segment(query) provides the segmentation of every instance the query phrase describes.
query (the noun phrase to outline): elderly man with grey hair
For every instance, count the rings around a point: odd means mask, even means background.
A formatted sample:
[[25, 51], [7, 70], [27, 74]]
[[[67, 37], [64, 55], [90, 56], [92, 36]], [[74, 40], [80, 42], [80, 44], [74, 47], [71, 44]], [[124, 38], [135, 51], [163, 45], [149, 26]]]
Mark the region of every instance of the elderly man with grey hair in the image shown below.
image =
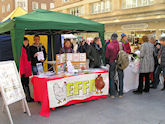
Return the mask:
[[[163, 72], [164, 80], [165, 78], [165, 35], [163, 38], [162, 36], [159, 40], [161, 45], [160, 50], [158, 54], [159, 64], [156, 69], [155, 72], [154, 76], [155, 80], [153, 84], [153, 87], [157, 88], [157, 87], [159, 83], [159, 76], [162, 70]], [[162, 91], [165, 90], [165, 79], [164, 81], [164, 85]]]

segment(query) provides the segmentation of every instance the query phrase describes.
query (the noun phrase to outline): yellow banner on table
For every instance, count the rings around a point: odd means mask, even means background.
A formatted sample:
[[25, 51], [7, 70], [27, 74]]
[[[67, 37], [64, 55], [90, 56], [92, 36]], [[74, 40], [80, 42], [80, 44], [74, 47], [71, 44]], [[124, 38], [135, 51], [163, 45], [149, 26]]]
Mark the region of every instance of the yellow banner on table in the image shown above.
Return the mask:
[[101, 73], [97, 73], [78, 75], [70, 77], [62, 78], [64, 79], [59, 79], [47, 82], [49, 99], [49, 107], [52, 108], [62, 106], [69, 102], [73, 100], [82, 100], [92, 97], [90, 96], [95, 96], [108, 95], [109, 87], [109, 74], [104, 72], [99, 72]]

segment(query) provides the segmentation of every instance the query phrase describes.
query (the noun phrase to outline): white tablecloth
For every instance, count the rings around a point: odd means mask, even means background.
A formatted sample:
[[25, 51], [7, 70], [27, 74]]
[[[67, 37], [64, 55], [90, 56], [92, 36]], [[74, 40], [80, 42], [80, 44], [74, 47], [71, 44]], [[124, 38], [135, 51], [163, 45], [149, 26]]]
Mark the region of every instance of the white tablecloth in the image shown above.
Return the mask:
[[139, 74], [134, 72], [133, 71], [133, 62], [130, 62], [129, 66], [124, 70], [124, 90], [123, 88], [124, 93], [125, 93], [131, 90], [136, 89], [138, 88], [139, 80]]

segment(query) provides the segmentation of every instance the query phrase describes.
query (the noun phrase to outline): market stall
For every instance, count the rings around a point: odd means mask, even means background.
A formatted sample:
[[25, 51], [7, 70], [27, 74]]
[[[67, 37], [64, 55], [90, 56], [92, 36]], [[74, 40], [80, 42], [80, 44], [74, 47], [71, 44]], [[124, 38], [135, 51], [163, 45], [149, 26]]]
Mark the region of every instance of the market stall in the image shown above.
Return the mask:
[[[51, 54], [51, 58], [53, 62], [56, 58], [56, 55], [61, 47], [59, 40], [57, 42], [56, 36], [61, 37], [61, 34], [80, 33], [94, 32], [99, 33], [103, 46], [104, 46], [104, 24], [97, 23], [97, 22], [67, 14], [50, 11], [37, 9], [37, 10], [22, 16], [16, 17], [9, 21], [4, 23], [0, 24], [0, 34], [7, 34], [11, 35], [12, 43], [12, 47], [14, 59], [19, 69], [20, 58], [22, 46], [22, 42], [25, 35], [32, 35], [36, 34], [41, 35], [48, 35], [50, 39], [51, 43], [51, 50], [48, 49], [48, 54], [52, 53]], [[78, 103], [79, 102], [83, 102], [100, 98], [104, 98], [107, 96], [109, 83], [108, 76], [108, 71], [92, 70], [91, 71], [87, 70], [87, 72], [83, 72], [79, 71], [76, 75], [75, 73], [69, 74], [64, 73], [63, 75], [59, 74], [48, 76], [44, 76], [50, 73], [49, 72], [43, 75], [38, 76], [34, 76], [31, 81], [32, 81], [34, 88], [34, 101], [41, 101], [42, 105], [41, 111], [41, 115], [49, 117], [50, 112], [50, 108], [72, 104]], [[55, 105], [51, 104], [57, 102], [56, 104], [61, 103], [54, 98], [58, 97], [52, 97], [54, 93], [51, 90], [58, 86], [53, 86], [57, 80], [57, 82], [62, 80], [67, 80], [65, 85], [68, 85], [74, 83], [74, 92], [75, 96], [71, 98], [68, 98], [68, 94], [63, 104]], [[104, 83], [103, 92], [102, 90], [96, 91], [97, 86], [94, 84], [97, 84], [97, 80], [101, 80], [102, 83]], [[92, 84], [92, 92], [88, 92], [84, 93], [86, 90], [79, 91], [82, 88], [90, 89], [90, 85], [88, 84]], [[67, 89], [72, 90], [71, 85], [70, 88], [66, 88], [66, 93], [69, 94]], [[81, 93], [79, 97], [77, 97], [77, 92]], [[60, 90], [56, 89], [55, 92]], [[52, 80], [54, 82], [48, 82]], [[77, 91], [76, 86], [79, 90]], [[82, 84], [78, 83], [82, 82]], [[72, 93], [72, 91], [69, 92]], [[52, 101], [55, 100], [55, 102]]]
[[41, 111], [40, 115], [48, 117], [50, 113], [50, 108], [53, 108], [77, 103], [82, 102], [93, 100], [101, 98], [105, 98], [108, 94], [109, 88], [109, 78], [108, 71], [106, 71], [102, 69], [87, 69], [86, 64], [86, 53], [67, 53], [63, 54], [57, 54], [56, 57], [56, 72], [41, 73], [40, 75], [36, 76], [34, 76], [31, 80], [32, 83], [34, 88], [34, 99], [37, 101], [41, 101], [42, 103]]

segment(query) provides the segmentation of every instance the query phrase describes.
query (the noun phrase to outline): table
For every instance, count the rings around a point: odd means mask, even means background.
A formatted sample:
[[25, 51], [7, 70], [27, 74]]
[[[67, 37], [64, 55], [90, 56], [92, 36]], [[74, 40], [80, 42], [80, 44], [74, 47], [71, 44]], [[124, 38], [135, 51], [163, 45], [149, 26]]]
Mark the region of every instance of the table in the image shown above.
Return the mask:
[[[52, 96], [50, 99], [50, 95], [49, 88], [51, 88], [51, 84], [56, 83], [52, 81], [54, 81], [67, 80], [67, 81], [72, 80], [76, 86], [76, 82], [82, 82], [79, 80], [85, 81], [83, 82], [87, 81], [81, 77], [83, 76], [84, 77], [91, 78], [93, 77], [95, 79], [91, 79], [95, 81], [96, 77], [97, 78], [100, 73], [103, 78], [105, 85], [103, 91], [98, 91], [99, 92], [97, 95], [97, 88], [95, 86], [96, 94], [95, 91], [90, 93], [86, 92], [85, 96], [84, 93], [82, 96], [76, 97], [77, 94], [75, 88], [73, 92], [70, 89], [73, 89], [73, 87], [70, 86], [69, 90], [69, 91], [67, 89], [67, 100], [65, 103], [61, 104], [58, 105], [61, 106], [65, 106], [78, 103], [94, 100], [102, 98], [106, 98], [108, 94], [109, 88], [109, 78], [108, 71], [99, 69], [101, 70], [100, 71], [96, 70], [94, 70], [88, 73], [85, 73], [77, 75], [59, 76], [46, 78], [44, 77], [40, 77], [36, 76], [32, 77], [31, 81], [33, 85], [34, 89], [34, 99], [35, 101], [39, 101], [42, 103], [40, 115], [47, 117], [49, 117], [50, 113], [50, 108], [54, 108], [52, 103], [57, 102]], [[79, 84], [78, 87], [79, 90], [79, 94], [81, 94], [81, 84]], [[68, 96], [69, 92], [71, 95], [71, 93], [76, 95], [75, 95], [71, 97]], [[67, 82], [67, 86], [71, 84], [71, 82]], [[84, 83], [82, 84], [84, 87], [88, 86], [88, 84], [84, 85]], [[85, 92], [84, 89], [85, 88], [82, 88], [83, 90], [82, 92]], [[51, 101], [55, 101], [51, 103], [51, 105], [49, 104]], [[48, 85], [49, 83], [49, 87], [48, 89]], [[53, 96], [55, 96], [54, 94]], [[75, 100], [74, 97], [75, 96]], [[78, 78], [79, 77], [81, 78]]]
[[139, 73], [137, 72], [138, 73], [133, 72], [134, 67], [134, 63], [132, 62], [131, 61], [129, 65], [124, 71], [124, 83], [123, 92], [125, 93], [131, 90], [136, 89], [138, 88], [139, 80]]
[[[138, 88], [139, 80], [139, 73], [137, 72], [138, 73], [133, 72], [134, 66], [134, 62], [130, 62], [128, 67], [124, 70], [124, 80], [123, 78], [124, 81], [123, 92], [126, 93], [131, 90], [136, 89]], [[108, 72], [109, 70], [109, 65], [105, 66], [102, 66], [102, 68], [107, 70]], [[116, 73], [115, 80], [117, 80], [119, 83], [118, 76]], [[119, 84], [120, 83], [116, 84], [119, 85]], [[119, 89], [119, 86], [118, 87]]]

